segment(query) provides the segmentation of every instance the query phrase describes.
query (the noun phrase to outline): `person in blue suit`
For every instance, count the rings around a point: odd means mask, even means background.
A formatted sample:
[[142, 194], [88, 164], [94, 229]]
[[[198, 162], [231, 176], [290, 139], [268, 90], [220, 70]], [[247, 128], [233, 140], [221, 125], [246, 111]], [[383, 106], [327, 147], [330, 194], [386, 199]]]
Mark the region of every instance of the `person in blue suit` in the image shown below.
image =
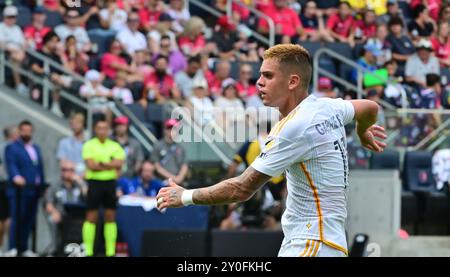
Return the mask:
[[[10, 252], [24, 256], [34, 256], [35, 254], [29, 250], [28, 243], [28, 239], [36, 220], [38, 200], [42, 186], [45, 182], [43, 163], [40, 148], [32, 142], [33, 126], [30, 121], [22, 121], [19, 125], [19, 138], [15, 141], [7, 146], [5, 150], [5, 164], [8, 176], [8, 180], [10, 185], [7, 192], [10, 204], [11, 222], [9, 241], [9, 246]], [[19, 239], [16, 238], [18, 223], [19, 225]], [[20, 204], [18, 208], [18, 200]]]

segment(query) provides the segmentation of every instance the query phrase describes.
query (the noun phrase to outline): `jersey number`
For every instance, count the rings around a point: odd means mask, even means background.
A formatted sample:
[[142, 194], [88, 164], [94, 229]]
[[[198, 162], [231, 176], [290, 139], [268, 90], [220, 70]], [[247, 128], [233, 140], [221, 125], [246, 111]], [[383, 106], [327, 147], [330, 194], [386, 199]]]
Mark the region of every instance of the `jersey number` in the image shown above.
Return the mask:
[[340, 137], [342, 138], [339, 140], [334, 141], [334, 146], [335, 150], [339, 150], [340, 151], [343, 162], [344, 178], [344, 183], [346, 188], [347, 184], [347, 178], [348, 174], [347, 161], [346, 147], [345, 144], [344, 137]]

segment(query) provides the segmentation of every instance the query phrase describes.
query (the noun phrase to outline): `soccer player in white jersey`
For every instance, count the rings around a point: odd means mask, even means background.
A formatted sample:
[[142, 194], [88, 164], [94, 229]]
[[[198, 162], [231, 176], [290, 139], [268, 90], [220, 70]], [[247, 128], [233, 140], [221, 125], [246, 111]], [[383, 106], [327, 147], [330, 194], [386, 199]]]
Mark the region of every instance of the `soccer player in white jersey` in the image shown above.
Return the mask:
[[375, 102], [367, 100], [352, 100], [346, 101], [341, 99], [319, 98], [308, 94], [308, 86], [310, 82], [312, 71], [309, 53], [300, 45], [282, 44], [269, 48], [265, 53], [257, 84], [263, 103], [267, 106], [279, 108], [282, 118], [272, 129], [259, 156], [240, 176], [228, 179], [209, 187], [187, 191], [170, 180], [168, 187], [162, 188], [157, 196], [159, 209], [170, 207], [180, 207], [193, 204], [200, 205], [215, 205], [246, 201], [273, 176], [286, 173], [288, 193], [285, 211], [281, 222], [285, 237], [278, 256], [347, 256], [347, 244], [345, 235], [346, 205], [346, 189], [348, 185], [348, 166], [344, 125], [356, 119], [356, 131], [363, 146], [375, 152], [382, 152], [386, 144], [379, 139], [386, 139], [384, 128], [374, 125], [377, 120], [378, 106]]

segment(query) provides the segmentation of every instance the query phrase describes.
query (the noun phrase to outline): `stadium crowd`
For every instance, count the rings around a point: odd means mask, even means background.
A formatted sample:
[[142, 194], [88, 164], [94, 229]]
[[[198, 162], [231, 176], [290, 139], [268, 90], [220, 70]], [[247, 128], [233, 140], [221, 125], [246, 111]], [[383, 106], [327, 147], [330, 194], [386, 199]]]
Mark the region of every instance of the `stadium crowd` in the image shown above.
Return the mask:
[[[386, 0], [348, 1], [240, 0], [241, 4], [232, 2], [232, 16], [223, 15], [217, 18], [197, 11], [194, 16], [183, 0], [80, 0], [81, 7], [72, 7], [73, 1], [35, 0], [1, 1], [2, 19], [0, 25], [0, 47], [13, 64], [29, 69], [37, 76], [49, 79], [55, 86], [51, 99], [51, 111], [59, 116], [70, 118], [70, 125], [73, 135], [60, 141], [56, 158], [60, 161], [61, 180], [45, 193], [45, 210], [55, 231], [64, 216], [64, 203], [79, 202], [86, 196], [85, 161], [82, 156], [85, 137], [85, 116], [58, 95], [61, 87], [87, 102], [99, 117], [104, 117], [113, 130], [111, 138], [120, 144], [127, 157], [121, 170], [116, 195], [131, 194], [154, 198], [168, 178], [187, 186], [188, 169], [184, 149], [172, 140], [170, 130], [178, 123], [172, 119], [155, 128], [159, 141], [152, 153], [146, 153], [138, 142], [128, 134], [129, 121], [127, 117], [112, 117], [110, 100], [114, 99], [126, 105], [138, 104], [143, 110], [152, 104], [163, 104], [169, 101], [200, 111], [205, 115], [198, 124], [203, 125], [212, 120], [220, 120], [206, 112], [214, 107], [242, 109], [263, 106], [256, 89], [256, 82], [263, 52], [268, 47], [254, 38], [251, 33], [269, 34], [269, 25], [267, 21], [252, 14], [247, 6], [253, 7], [270, 17], [275, 25], [275, 42], [327, 46], [340, 45], [350, 49], [350, 59], [372, 73], [363, 73], [364, 97], [378, 102], [382, 100], [396, 107], [432, 109], [450, 109], [450, 88], [444, 72], [450, 72], [450, 2], [443, 0], [412, 0], [408, 1]], [[247, 204], [241, 207], [231, 206], [223, 213], [219, 226], [224, 229], [239, 229], [252, 227], [278, 229], [286, 192], [282, 180], [273, 180], [269, 189], [261, 191]], [[440, 121], [438, 116], [416, 114], [406, 119], [413, 122], [400, 122], [401, 130], [398, 145], [414, 145], [437, 127]], [[37, 102], [42, 102], [43, 96], [42, 85], [27, 78], [18, 72], [10, 70], [8, 82], [17, 92]], [[322, 75], [311, 92], [319, 96], [355, 98], [357, 94]], [[243, 145], [228, 172], [230, 178], [240, 163], [250, 164], [253, 156], [258, 153], [259, 146], [258, 138]], [[365, 167], [368, 156], [362, 149], [354, 149], [355, 156], [349, 160], [352, 167]], [[43, 60], [26, 53], [29, 48], [60, 65], [45, 68]], [[357, 70], [338, 72], [342, 78], [356, 84], [358, 80]], [[217, 10], [226, 13], [227, 0], [207, 0]], [[4, 131], [11, 142], [17, 140], [12, 127]], [[69, 73], [84, 75], [86, 82], [81, 83]], [[331, 63], [331, 70], [337, 72], [338, 65]], [[353, 147], [350, 132], [349, 137], [349, 150]], [[379, 124], [386, 124], [381, 115]], [[403, 102], [402, 95], [406, 95], [407, 103]]]

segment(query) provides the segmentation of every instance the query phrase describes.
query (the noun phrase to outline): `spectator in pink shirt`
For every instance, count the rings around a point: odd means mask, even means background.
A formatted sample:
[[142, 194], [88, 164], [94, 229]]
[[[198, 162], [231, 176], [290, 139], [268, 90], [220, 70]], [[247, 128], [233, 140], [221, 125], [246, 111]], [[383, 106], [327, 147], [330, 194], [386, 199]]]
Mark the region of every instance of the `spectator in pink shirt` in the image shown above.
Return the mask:
[[359, 42], [360, 43], [365, 43], [368, 39], [373, 38], [376, 36], [377, 26], [376, 21], [376, 17], [377, 19], [375, 12], [372, 10], [366, 10], [364, 14], [363, 19], [356, 22], [355, 37], [355, 41]]
[[442, 21], [438, 26], [438, 31], [436, 36], [431, 39], [431, 41], [434, 51], [435, 55], [439, 60], [441, 67], [450, 67], [450, 23], [446, 21]]

